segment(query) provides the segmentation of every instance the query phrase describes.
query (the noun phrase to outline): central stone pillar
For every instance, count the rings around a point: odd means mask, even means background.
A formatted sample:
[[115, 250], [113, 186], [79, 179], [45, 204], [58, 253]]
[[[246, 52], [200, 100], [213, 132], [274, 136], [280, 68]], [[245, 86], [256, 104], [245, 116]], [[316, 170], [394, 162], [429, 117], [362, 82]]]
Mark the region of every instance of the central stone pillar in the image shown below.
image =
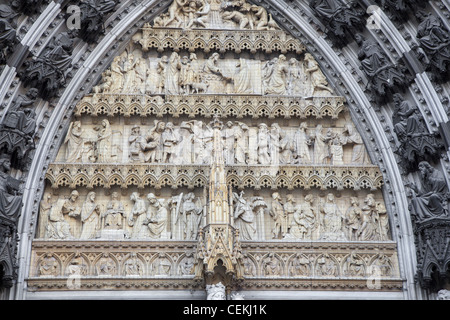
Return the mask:
[[207, 201], [208, 205], [205, 227], [199, 231], [196, 258], [197, 263], [194, 280], [207, 286], [216, 285], [220, 283], [224, 285], [226, 289], [227, 297], [235, 285], [243, 280], [242, 263], [242, 255], [239, 237], [239, 230], [233, 226], [233, 220], [231, 192], [227, 186], [223, 152], [222, 123], [216, 116], [213, 124], [214, 136], [212, 155], [208, 197]]

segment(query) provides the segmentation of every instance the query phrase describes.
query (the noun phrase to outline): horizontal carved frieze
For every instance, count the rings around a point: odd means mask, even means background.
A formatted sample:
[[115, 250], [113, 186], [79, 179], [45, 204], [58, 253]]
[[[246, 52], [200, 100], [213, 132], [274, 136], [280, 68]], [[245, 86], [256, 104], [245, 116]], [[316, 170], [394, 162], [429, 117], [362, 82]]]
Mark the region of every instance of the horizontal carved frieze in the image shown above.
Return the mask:
[[[202, 289], [193, 277], [195, 259], [193, 242], [153, 241], [140, 242], [132, 241], [113, 242], [109, 241], [42, 241], [38, 240], [33, 242], [33, 254], [28, 285], [35, 290], [87, 290], [110, 289], [114, 290], [133, 289]], [[359, 242], [355, 243], [337, 242], [306, 242], [242, 242], [244, 282], [243, 289], [251, 290], [257, 288], [299, 290], [326, 290], [330, 289], [351, 290], [402, 290], [402, 283], [399, 273], [395, 242]]]
[[[124, 189], [134, 185], [139, 188], [152, 187], [156, 188], [169, 187], [173, 188], [186, 187], [190, 189], [208, 186], [210, 165], [157, 165], [135, 164], [130, 165], [108, 164], [80, 164], [54, 163], [50, 165], [45, 177], [53, 188], [66, 187], [73, 189], [80, 187], [92, 188], [97, 187], [110, 188], [117, 185]], [[376, 190], [381, 189], [383, 182], [383, 177], [378, 167], [370, 165], [364, 166], [267, 166], [260, 165], [248, 166], [235, 166], [231, 165], [226, 168], [228, 185], [238, 189], [251, 188], [257, 189], [268, 188], [274, 189], [283, 188], [290, 190], [297, 188], [309, 189], [316, 188], [323, 190], [330, 189], [349, 189], [358, 190], [363, 189]]]
[[299, 54], [305, 51], [305, 46], [298, 40], [281, 30], [222, 30], [200, 29], [194, 30], [175, 28], [168, 29], [164, 28], [152, 28], [148, 26], [143, 28], [141, 33], [134, 36], [134, 41], [142, 46], [143, 51], [147, 51], [153, 48], [162, 53], [165, 49], [171, 49], [177, 52], [181, 50], [186, 50], [193, 52], [200, 50], [207, 53], [214, 51], [224, 52], [231, 51], [237, 53], [247, 50], [252, 53], [261, 52], [269, 53], [276, 52], [284, 53], [291, 52]]
[[341, 97], [317, 97], [307, 98], [299, 97], [236, 95], [180, 95], [152, 96], [136, 94], [110, 94], [104, 93], [89, 95], [83, 98], [76, 108], [75, 115], [80, 116], [84, 114], [94, 116], [115, 116], [122, 115], [126, 117], [135, 116], [151, 116], [162, 117], [166, 115], [171, 115], [175, 117], [186, 115], [192, 118], [201, 116], [209, 118], [216, 114], [220, 115], [222, 118], [231, 117], [241, 118], [245, 117], [260, 118], [306, 118], [310, 117], [320, 119], [326, 116], [336, 120], [345, 107], [345, 99]]

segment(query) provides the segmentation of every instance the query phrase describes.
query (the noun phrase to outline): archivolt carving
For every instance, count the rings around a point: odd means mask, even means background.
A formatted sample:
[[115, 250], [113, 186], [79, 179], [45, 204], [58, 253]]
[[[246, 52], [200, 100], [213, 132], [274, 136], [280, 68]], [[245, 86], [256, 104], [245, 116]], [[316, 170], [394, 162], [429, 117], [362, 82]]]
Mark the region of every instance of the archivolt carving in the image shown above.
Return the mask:
[[222, 118], [233, 117], [240, 119], [246, 117], [259, 118], [263, 117], [272, 118], [299, 118], [303, 119], [313, 117], [319, 119], [326, 117], [337, 119], [340, 113], [345, 110], [344, 98], [340, 97], [315, 97], [308, 99], [297, 97], [246, 96], [238, 95], [221, 95], [207, 96], [203, 95], [173, 96], [167, 95], [163, 98], [159, 96], [136, 95], [126, 94], [95, 94], [86, 96], [77, 106], [75, 112], [76, 116], [86, 115], [97, 116], [105, 115], [110, 117], [121, 115], [128, 117], [136, 115], [148, 117], [153, 116], [162, 117], [167, 114], [176, 117], [186, 115], [191, 118], [202, 116], [209, 118], [215, 114], [219, 114]]
[[[51, 183], [52, 188], [67, 187], [74, 189], [78, 187], [92, 188], [98, 186], [109, 188], [116, 185], [126, 188], [133, 186], [140, 188], [148, 186], [159, 188], [166, 186], [174, 188], [183, 187], [191, 188], [208, 186], [208, 166], [204, 165], [192, 166], [160, 165], [116, 165], [100, 164], [80, 167], [76, 164], [55, 163], [50, 165], [45, 178]], [[378, 190], [383, 186], [382, 174], [376, 166], [353, 167], [305, 166], [260, 166], [256, 167], [248, 166], [229, 166], [227, 170], [227, 182], [233, 187], [241, 189], [251, 187], [256, 189], [265, 188], [287, 188], [291, 190], [295, 188], [303, 188], [307, 190], [311, 188], [318, 188], [323, 190], [332, 189], [349, 189], [358, 190], [363, 189]]]

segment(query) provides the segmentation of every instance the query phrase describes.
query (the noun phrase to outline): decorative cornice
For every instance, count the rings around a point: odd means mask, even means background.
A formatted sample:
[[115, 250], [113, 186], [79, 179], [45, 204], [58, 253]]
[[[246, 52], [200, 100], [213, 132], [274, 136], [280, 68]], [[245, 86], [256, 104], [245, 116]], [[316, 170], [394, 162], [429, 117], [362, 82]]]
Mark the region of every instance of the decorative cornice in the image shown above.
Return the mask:
[[168, 115], [176, 117], [187, 115], [191, 118], [202, 116], [209, 118], [217, 113], [221, 118], [232, 117], [241, 118], [245, 117], [260, 118], [264, 117], [273, 118], [277, 117], [292, 118], [301, 118], [314, 117], [318, 119], [329, 117], [336, 120], [340, 113], [346, 109], [344, 97], [315, 97], [311, 98], [279, 96], [208, 95], [171, 96], [173, 95], [152, 96], [135, 94], [93, 94], [85, 97], [76, 105], [75, 115], [80, 116], [85, 114], [93, 116], [113, 116], [122, 115], [126, 117], [135, 116], [146, 117], [153, 116], [162, 117]]
[[211, 51], [217, 51], [222, 52], [233, 51], [236, 53], [241, 53], [243, 47], [253, 53], [260, 51], [268, 53], [277, 52], [283, 53], [292, 52], [299, 54], [304, 52], [306, 48], [300, 41], [280, 30], [212, 30], [208, 29], [190, 30], [170, 28], [151, 28], [148, 25], [142, 29], [142, 33], [134, 37], [134, 41], [142, 46], [144, 52], [154, 47], [159, 52], [169, 49], [176, 51], [185, 50], [192, 52], [196, 50], [201, 50], [207, 53]]
[[[150, 186], [157, 189], [165, 186], [175, 188], [186, 187], [190, 189], [207, 186], [209, 177], [209, 165], [198, 165], [182, 166], [162, 164], [131, 164], [127, 165], [111, 164], [81, 164], [54, 163], [49, 165], [46, 177], [53, 188], [67, 187], [74, 189], [81, 187], [93, 188], [97, 187], [110, 188], [114, 186], [125, 188], [136, 186], [142, 189]], [[227, 183], [234, 188], [243, 189], [249, 187], [256, 189], [267, 188], [277, 189], [284, 188], [291, 190], [295, 188], [309, 189], [318, 188], [322, 190], [331, 189], [349, 189], [358, 190], [363, 189], [376, 190], [381, 189], [384, 181], [378, 167], [370, 165], [363, 166], [270, 166], [254, 165], [256, 166], [227, 166]]]

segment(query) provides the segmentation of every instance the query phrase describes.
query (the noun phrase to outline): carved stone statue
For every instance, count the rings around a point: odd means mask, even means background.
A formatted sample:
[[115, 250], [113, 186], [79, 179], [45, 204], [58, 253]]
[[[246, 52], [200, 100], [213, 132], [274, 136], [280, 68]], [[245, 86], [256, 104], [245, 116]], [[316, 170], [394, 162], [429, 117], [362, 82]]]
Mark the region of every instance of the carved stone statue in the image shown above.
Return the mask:
[[281, 198], [278, 192], [272, 193], [272, 198], [270, 215], [274, 221], [274, 227], [272, 231], [273, 237], [276, 239], [280, 237], [283, 238], [287, 233], [287, 217], [282, 203], [281, 202]]
[[[61, 215], [57, 211], [55, 221], [61, 222], [60, 230], [62, 230], [62, 233], [57, 232], [60, 236], [62, 234], [65, 239], [68, 235], [66, 231], [69, 229], [71, 234], [74, 238], [79, 238], [81, 231], [81, 208], [78, 202], [79, 194], [77, 190], [73, 190], [67, 199], [63, 200], [61, 208]], [[66, 216], [69, 224], [69, 228], [66, 227], [64, 221], [64, 216]]]
[[351, 163], [360, 164], [371, 164], [370, 159], [365, 148], [362, 138], [353, 125], [349, 123], [345, 125], [340, 139], [341, 139], [343, 145], [349, 145], [349, 144], [353, 145]]
[[124, 272], [126, 276], [134, 276], [139, 277], [137, 276], [142, 276], [144, 272], [142, 263], [139, 258], [138, 258], [136, 253], [132, 253], [130, 257], [125, 261], [124, 266]]
[[11, 3], [12, 7], [16, 10], [24, 13], [25, 14], [30, 16], [35, 14], [39, 12], [40, 11], [42, 6], [48, 0], [12, 0]]
[[195, 197], [195, 193], [187, 193], [184, 197], [181, 209], [182, 217], [182, 222], [186, 227], [181, 229], [185, 231], [184, 238], [186, 240], [195, 240], [202, 221], [202, 215], [203, 211], [202, 207], [194, 202]]
[[306, 53], [304, 59], [305, 67], [305, 71], [309, 76], [309, 80], [311, 84], [311, 91], [309, 92], [309, 96], [319, 95], [323, 95], [323, 91], [328, 92], [328, 94], [333, 94], [333, 90], [328, 86], [328, 82], [326, 78], [319, 67], [317, 62], [311, 54]]
[[98, 40], [100, 36], [104, 34], [104, 21], [106, 15], [113, 11], [118, 1], [114, 0], [83, 0], [79, 5], [81, 13], [81, 19], [80, 23], [81, 29], [78, 30], [78, 35], [86, 42], [90, 43], [94, 43]]
[[332, 165], [342, 165], [344, 164], [343, 159], [343, 140], [341, 134], [337, 133], [334, 133], [330, 127], [327, 131], [327, 134], [329, 153]]
[[289, 275], [292, 276], [309, 276], [311, 272], [311, 267], [309, 259], [300, 253], [296, 253], [289, 267]]
[[342, 230], [343, 218], [342, 214], [335, 202], [335, 198], [333, 194], [329, 193], [326, 197], [325, 203], [321, 203], [319, 211], [321, 214], [321, 226], [320, 239], [329, 241], [344, 240], [346, 239]]
[[261, 164], [266, 165], [270, 164], [269, 145], [269, 131], [267, 125], [263, 123], [262, 122], [259, 126], [258, 135], [257, 140], [258, 138], [258, 151], [257, 149], [258, 157], [258, 163]]
[[124, 228], [124, 220], [126, 216], [124, 205], [120, 199], [118, 192], [113, 192], [111, 195], [111, 200], [107, 203], [106, 211], [102, 213], [101, 217], [103, 222], [102, 227], [107, 230], [119, 230]]
[[149, 235], [148, 227], [145, 223], [147, 220], [146, 215], [146, 211], [145, 202], [140, 196], [138, 192], [133, 192], [130, 197], [130, 199], [134, 204], [128, 217], [128, 226], [132, 227], [131, 238], [134, 239], [138, 239], [147, 238]]
[[237, 165], [238, 164], [243, 164], [247, 163], [248, 151], [248, 133], [249, 127], [245, 124], [241, 122], [237, 122], [237, 123], [234, 128], [235, 142], [234, 158]]
[[313, 206], [314, 198], [310, 193], [304, 197], [304, 201], [296, 206], [293, 215], [290, 225], [289, 233], [285, 238], [306, 239], [311, 239], [311, 233], [315, 225], [316, 221], [316, 215], [315, 210]]
[[61, 206], [57, 203], [62, 204], [61, 201], [52, 202], [51, 199], [52, 198], [49, 193], [41, 203], [40, 210], [40, 234], [41, 238], [52, 239], [72, 239], [73, 237], [71, 233], [70, 226], [64, 217], [64, 215]]
[[450, 41], [449, 30], [444, 26], [439, 17], [434, 16], [432, 13], [427, 13], [419, 10], [416, 15], [420, 23], [418, 27], [417, 38], [423, 51], [426, 55], [426, 59], [428, 70], [435, 74], [438, 81], [444, 82], [450, 78]]
[[357, 232], [359, 240], [366, 241], [373, 241], [380, 240], [380, 219], [379, 214], [378, 207], [373, 195], [369, 193], [366, 197], [364, 201], [365, 205], [361, 209], [361, 224]]
[[309, 5], [310, 7], [323, 24], [327, 27], [325, 31], [337, 47], [342, 47], [346, 45], [353, 34], [357, 31], [361, 31], [364, 26], [364, 11], [356, 8], [357, 1], [352, 1], [349, 3], [345, 3], [340, 0], [310, 0]]
[[27, 135], [31, 136], [34, 134], [36, 125], [35, 112], [29, 107], [33, 105], [37, 98], [38, 94], [38, 90], [35, 88], [30, 88], [25, 95], [19, 95], [13, 102], [6, 116], [5, 115], [4, 125], [10, 128], [14, 128], [22, 132]]
[[96, 192], [89, 192], [86, 198], [86, 200], [82, 206], [81, 211], [82, 230], [81, 232], [80, 239], [85, 239], [85, 240], [97, 238], [97, 233], [100, 229], [100, 206], [96, 202]]
[[401, 94], [395, 94], [393, 100], [394, 100], [395, 108], [392, 119], [394, 127], [394, 132], [396, 133], [399, 144], [398, 148], [395, 152], [402, 158], [401, 166], [408, 172], [415, 170], [419, 162], [423, 160], [428, 161], [433, 161], [438, 157], [441, 144], [438, 141], [435, 135], [428, 132], [420, 112], [416, 106], [411, 106], [407, 100], [406, 102]]
[[410, 18], [410, 14], [413, 13], [420, 8], [422, 9], [426, 7], [426, 2], [419, 0], [379, 0], [378, 3], [383, 11], [388, 15], [388, 17], [394, 21], [401, 23], [404, 23]]
[[37, 88], [41, 98], [46, 99], [53, 98], [57, 92], [65, 83], [65, 72], [70, 68], [72, 61], [72, 57], [73, 41], [72, 36], [68, 33], [62, 33], [57, 35], [41, 54], [35, 59], [24, 63], [25, 70], [18, 74], [26, 87], [30, 87]]
[[263, 269], [264, 275], [269, 276], [279, 276], [282, 274], [280, 274], [282, 269], [281, 268], [280, 261], [273, 252], [270, 252], [263, 260]]
[[247, 63], [246, 59], [240, 58], [236, 65], [237, 70], [235, 74], [233, 79], [234, 85], [234, 93], [239, 94], [252, 94], [253, 90], [251, 80], [251, 74], [248, 63]]
[[0, 65], [5, 64], [8, 56], [12, 53], [13, 46], [17, 43], [16, 32], [15, 28], [17, 28], [15, 20], [18, 14], [9, 6], [1, 3], [0, 8], [0, 61]]
[[281, 130], [280, 133], [280, 140], [279, 144], [280, 152], [280, 164], [292, 164], [294, 160], [294, 156], [293, 154], [295, 150], [295, 147], [293, 138], [291, 134], [285, 130]]
[[409, 76], [405, 67], [398, 64], [394, 65], [378, 43], [365, 39], [360, 33], [354, 36], [360, 48], [358, 52], [358, 57], [361, 62], [361, 68], [364, 72], [369, 80], [368, 86], [371, 92], [372, 98], [374, 101], [381, 102], [385, 101], [395, 92], [401, 91], [409, 81]]
[[112, 131], [111, 126], [108, 120], [104, 119], [101, 123], [101, 126], [94, 129], [97, 131], [97, 137], [95, 143], [95, 159], [100, 163], [107, 163], [111, 161], [111, 149]]
[[295, 58], [291, 58], [289, 61], [289, 65], [288, 67], [289, 71], [288, 76], [288, 94], [292, 95], [307, 96], [307, 87], [306, 82], [308, 78], [305, 73], [304, 64], [300, 62]]
[[263, 80], [266, 83], [265, 88], [265, 94], [285, 95], [287, 92], [287, 77], [289, 70], [286, 61], [286, 57], [283, 55], [281, 55], [271, 64], [266, 65], [264, 72], [265, 76]]
[[228, 121], [224, 127], [223, 129], [224, 147], [224, 159], [225, 163], [230, 165], [234, 163], [235, 155], [235, 130], [234, 125], [232, 121]]
[[438, 300], [450, 300], [450, 291], [445, 289], [442, 289], [438, 291], [437, 301]]
[[446, 215], [449, 209], [443, 206], [448, 202], [448, 188], [446, 180], [444, 176], [441, 172], [434, 168], [427, 162], [424, 161], [419, 163], [418, 169], [420, 170], [421, 184], [420, 190], [415, 184], [411, 183], [409, 184], [410, 188], [414, 191], [410, 209], [413, 216], [419, 222], [429, 219]]
[[170, 57], [166, 68], [165, 83], [165, 94], [171, 94], [176, 95], [180, 93], [180, 72], [182, 65], [178, 53], [173, 52]]
[[161, 140], [163, 149], [161, 162], [164, 163], [172, 163], [176, 162], [176, 161], [175, 157], [177, 156], [176, 152], [176, 144], [179, 143], [179, 139], [176, 134], [174, 130], [174, 127], [172, 122], [167, 122], [165, 125], [165, 129], [163, 132], [161, 136]]
[[324, 134], [323, 135], [322, 128], [323, 128], [321, 124], [318, 124], [316, 127], [313, 135], [311, 135], [311, 138], [314, 139], [314, 163], [317, 164], [326, 164], [328, 159], [330, 158], [329, 150], [328, 147], [328, 143], [331, 137]]
[[159, 239], [163, 237], [167, 237], [166, 230], [167, 226], [168, 214], [167, 209], [164, 207], [162, 199], [157, 199], [154, 194], [150, 193], [147, 197], [149, 201], [150, 205], [147, 212], [147, 220], [146, 222], [148, 226], [150, 238]]
[[131, 134], [128, 140], [129, 146], [129, 157], [131, 162], [137, 162], [144, 163], [146, 158], [146, 152], [145, 154], [147, 142], [145, 138], [141, 133], [141, 131], [140, 126], [136, 125], [134, 126], [133, 126], [131, 130]]
[[81, 128], [81, 121], [76, 121], [72, 122], [67, 133], [64, 143], [67, 144], [66, 155], [66, 162], [70, 163], [77, 162], [81, 161], [84, 147], [84, 140], [82, 136], [83, 132]]
[[117, 57], [115, 57], [112, 63], [110, 68], [111, 74], [111, 85], [109, 88], [109, 92], [112, 93], [119, 93], [123, 89], [124, 79], [123, 70], [120, 64], [122, 59], [121, 55]]
[[32, 88], [27, 91], [25, 95], [19, 94], [17, 98], [13, 100], [9, 109], [5, 115], [3, 121], [0, 125], [0, 145], [2, 145], [0, 155], [8, 155], [11, 160], [11, 166], [15, 169], [24, 170], [31, 160], [31, 153], [34, 149], [35, 146], [33, 137], [36, 130], [36, 113], [31, 107], [35, 102], [38, 94], [37, 89]]
[[356, 241], [358, 238], [358, 231], [361, 227], [360, 222], [361, 216], [362, 214], [361, 209], [359, 206], [359, 202], [357, 197], [351, 197], [350, 202], [351, 206], [346, 210], [344, 220], [345, 232], [346, 238], [351, 241]]
[[302, 122], [299, 127], [294, 136], [294, 164], [302, 164], [311, 163], [311, 158], [309, 148], [311, 142], [310, 138], [307, 133], [307, 122]]
[[143, 147], [142, 143], [140, 147], [147, 151], [146, 153], [145, 161], [150, 163], [161, 162], [163, 152], [162, 139], [162, 135], [165, 129], [165, 123], [155, 119], [153, 128], [149, 131], [145, 138], [146, 143]]
[[272, 165], [276, 165], [276, 166], [280, 164], [280, 137], [281, 129], [277, 123], [273, 123], [271, 126], [269, 134], [269, 150], [270, 162]]
[[19, 183], [20, 181], [13, 178], [9, 175], [10, 169], [11, 171], [11, 166], [9, 158], [4, 156], [0, 158], [0, 217], [14, 221], [19, 217], [22, 206], [22, 192], [19, 188]]
[[251, 207], [247, 200], [243, 199], [243, 192], [241, 192], [240, 195], [234, 194], [234, 200], [236, 203], [235, 207], [233, 211], [234, 215], [234, 220], [236, 228], [238, 228], [240, 232], [239, 233], [242, 240], [254, 240], [256, 235], [255, 220], [255, 216]]

